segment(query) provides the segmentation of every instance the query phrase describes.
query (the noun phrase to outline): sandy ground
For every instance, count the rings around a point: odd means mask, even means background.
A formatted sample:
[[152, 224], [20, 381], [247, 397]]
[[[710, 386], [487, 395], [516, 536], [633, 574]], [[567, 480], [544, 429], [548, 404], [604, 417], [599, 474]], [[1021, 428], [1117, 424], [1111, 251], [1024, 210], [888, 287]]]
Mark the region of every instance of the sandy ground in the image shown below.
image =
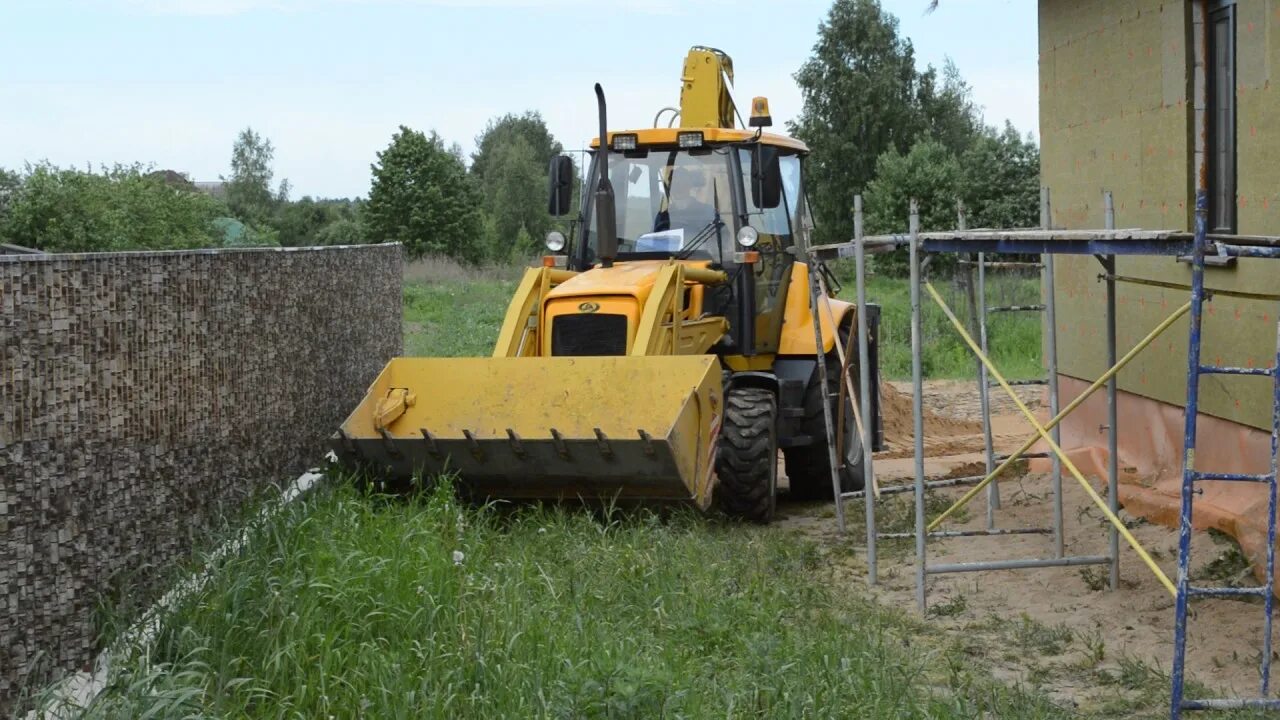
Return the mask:
[[[1139, 662], [1153, 679], [1170, 670], [1173, 654], [1173, 597], [1121, 538], [1120, 585], [1116, 591], [1107, 590], [1107, 566], [1011, 570], [929, 576], [927, 583], [929, 621], [964, 637], [998, 677], [1040, 685], [1060, 702], [1086, 709], [1115, 701], [1114, 694], [1126, 692], [1122, 684], [1102, 682], [1098, 678], [1121, 676]], [[1264, 605], [1256, 600], [1198, 600], [1189, 619], [1188, 666], [1192, 679], [1225, 695], [1257, 696]], [[983, 447], [974, 382], [931, 382], [925, 387], [927, 475], [934, 478], [982, 474]], [[781, 504], [781, 524], [822, 540], [850, 583], [866, 583], [867, 570], [863, 500], [853, 500], [846, 506], [851, 529], [845, 538], [838, 535], [831, 505]], [[1036, 534], [993, 537], [931, 539], [928, 544], [929, 563], [1053, 557], [1053, 536]], [[1051, 527], [1050, 476], [1024, 471], [1001, 482], [1002, 506], [996, 513], [996, 528]], [[913, 476], [910, 435], [910, 384], [885, 388], [886, 438], [892, 438], [890, 449], [877, 455], [877, 475], [882, 487], [911, 482]], [[1064, 478], [1064, 542], [1066, 555], [1106, 555], [1109, 524], [1070, 475]], [[880, 543], [879, 584], [872, 592], [885, 603], [915, 610], [914, 540], [887, 540]], [[1169, 577], [1176, 578], [1177, 531], [1128, 517], [1122, 510], [1121, 518]], [[998, 451], [1012, 452], [1031, 432], [1006, 398], [993, 421]], [[1023, 637], [1040, 626], [1072, 636], [1061, 652], [1030, 653], [1009, 643], [1012, 636]], [[1229, 547], [1201, 533], [1193, 538], [1193, 582]], [[911, 517], [912, 494], [884, 495], [878, 504], [882, 524]], [[986, 525], [985, 495], [976, 498], [961, 521], [948, 523], [947, 529], [980, 529]], [[963, 487], [935, 490], [930, 518], [964, 492]], [[1035, 411], [1040, 387], [1019, 392]], [[1279, 632], [1272, 647], [1280, 648]], [[1203, 579], [1201, 585], [1222, 583]]]

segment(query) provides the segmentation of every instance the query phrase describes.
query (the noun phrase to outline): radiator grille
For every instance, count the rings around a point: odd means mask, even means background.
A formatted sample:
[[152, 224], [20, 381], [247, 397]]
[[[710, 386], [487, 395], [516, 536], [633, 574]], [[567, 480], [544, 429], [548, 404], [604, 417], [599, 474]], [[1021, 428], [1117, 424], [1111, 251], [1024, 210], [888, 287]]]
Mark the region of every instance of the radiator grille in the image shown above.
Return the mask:
[[618, 356], [626, 354], [627, 330], [627, 319], [625, 315], [611, 314], [579, 314], [556, 316], [552, 323], [552, 356]]

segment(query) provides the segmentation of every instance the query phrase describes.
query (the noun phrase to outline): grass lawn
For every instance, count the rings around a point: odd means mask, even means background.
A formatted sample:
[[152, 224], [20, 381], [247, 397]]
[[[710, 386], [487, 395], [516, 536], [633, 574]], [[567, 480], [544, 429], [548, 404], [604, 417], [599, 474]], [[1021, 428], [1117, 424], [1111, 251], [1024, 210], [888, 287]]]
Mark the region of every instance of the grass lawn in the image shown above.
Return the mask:
[[[405, 353], [411, 356], [489, 356], [519, 276], [506, 269], [489, 274], [473, 273], [439, 279], [406, 282], [404, 293]], [[881, 354], [882, 374], [887, 379], [910, 379], [911, 373], [910, 316], [909, 289], [907, 281], [873, 276], [868, 284], [868, 301], [882, 304]], [[1009, 379], [1041, 378], [1041, 313], [1030, 312], [990, 314], [988, 335], [992, 358]], [[930, 298], [923, 294], [923, 367], [926, 378], [974, 379], [977, 365], [965, 344]], [[992, 305], [1039, 304], [1039, 279], [1004, 275], [988, 279], [988, 304]], [[968, 300], [954, 282], [939, 280], [934, 284], [962, 322], [969, 322]], [[839, 297], [852, 301], [856, 299], [851, 278]]]
[[[1041, 332], [1042, 312], [1002, 312], [988, 314], [988, 345], [993, 361], [1008, 380], [1045, 377], [1041, 362]], [[911, 379], [910, 288], [907, 280], [872, 276], [868, 281], [867, 300], [882, 305], [882, 326], [880, 340], [881, 375], [888, 379]], [[926, 379], [976, 379], [976, 362], [967, 346], [929, 295], [922, 288], [922, 369]], [[1038, 277], [1016, 277], [1006, 275], [987, 278], [988, 306], [1031, 305], [1041, 303]], [[970, 315], [966, 293], [953, 281], [936, 279], [934, 285], [955, 314], [969, 329]], [[850, 276], [840, 295], [841, 300], [856, 301], [856, 289]]]
[[927, 627], [848, 592], [850, 579], [835, 580], [814, 545], [786, 531], [721, 523], [687, 511], [667, 513], [459, 506], [446, 487], [410, 501], [366, 496], [339, 482], [295, 503], [254, 532], [247, 549], [219, 567], [207, 589], [183, 605], [163, 626], [150, 669], [125, 667], [91, 714], [102, 717], [162, 717], [343, 718], [710, 717], [1021, 718], [1069, 717], [1032, 693], [1004, 686], [974, 669], [962, 646], [927, 634]]
[[[149, 658], [116, 665], [110, 685], [86, 714], [90, 717], [397, 718], [651, 718], [655, 717], [1048, 718], [1079, 716], [1050, 704], [1041, 691], [995, 681], [963, 633], [948, 634], [902, 611], [881, 606], [861, 592], [861, 581], [837, 571], [831, 555], [849, 551], [817, 544], [788, 529], [737, 525], [692, 512], [458, 504], [446, 483], [411, 499], [361, 494], [350, 477], [336, 477], [253, 528], [243, 548], [211, 569], [210, 583], [166, 616]], [[488, 355], [514, 281], [507, 275], [406, 282], [405, 297], [406, 352], [439, 355]], [[893, 285], [877, 283], [873, 296], [886, 302], [886, 339], [901, 329]]]

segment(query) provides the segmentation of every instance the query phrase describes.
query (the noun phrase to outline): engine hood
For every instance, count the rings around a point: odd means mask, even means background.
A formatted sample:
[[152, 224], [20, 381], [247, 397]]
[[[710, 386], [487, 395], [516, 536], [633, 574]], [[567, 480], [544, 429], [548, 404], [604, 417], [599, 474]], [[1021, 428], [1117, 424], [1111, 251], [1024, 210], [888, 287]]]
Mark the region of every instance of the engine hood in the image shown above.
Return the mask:
[[546, 298], [550, 301], [560, 298], [609, 295], [630, 295], [642, 300], [648, 296], [661, 269], [668, 262], [663, 260], [644, 260], [616, 263], [610, 268], [597, 267], [578, 274], [548, 292]]

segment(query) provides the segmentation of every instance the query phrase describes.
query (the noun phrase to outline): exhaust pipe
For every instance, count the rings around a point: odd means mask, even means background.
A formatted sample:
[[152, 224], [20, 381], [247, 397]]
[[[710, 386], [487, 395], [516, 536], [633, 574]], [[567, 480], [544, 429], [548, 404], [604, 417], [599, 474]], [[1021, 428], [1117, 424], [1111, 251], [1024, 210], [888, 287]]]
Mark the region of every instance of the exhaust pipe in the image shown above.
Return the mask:
[[616, 224], [616, 209], [614, 192], [609, 177], [609, 147], [607, 131], [607, 117], [605, 96], [602, 86], [597, 82], [595, 89], [598, 103], [599, 125], [599, 148], [598, 175], [595, 193], [595, 204], [598, 256], [603, 267], [611, 267], [617, 254], [618, 244]]

